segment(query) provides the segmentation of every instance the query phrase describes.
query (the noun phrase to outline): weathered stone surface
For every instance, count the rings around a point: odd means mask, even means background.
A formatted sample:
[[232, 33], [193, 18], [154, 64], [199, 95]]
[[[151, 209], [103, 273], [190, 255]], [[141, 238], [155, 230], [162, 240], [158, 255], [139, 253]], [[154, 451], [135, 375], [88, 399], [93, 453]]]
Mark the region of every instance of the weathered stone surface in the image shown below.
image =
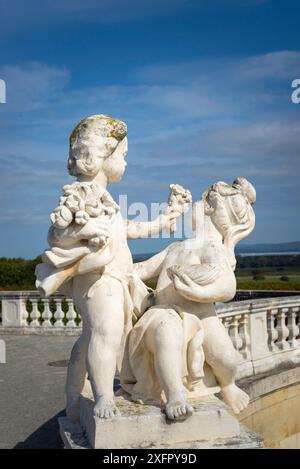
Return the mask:
[[[249, 397], [234, 384], [240, 357], [237, 352], [240, 344], [237, 319], [224, 326], [216, 314], [214, 303], [231, 299], [236, 293], [235, 267], [236, 263], [234, 249], [237, 243], [250, 234], [256, 224], [253, 206], [257, 194], [251, 183], [241, 176], [230, 184], [220, 181], [210, 186], [193, 206], [192, 223], [195, 237], [173, 244], [152, 258], [134, 265], [127, 241], [157, 234], [164, 229], [174, 233], [177, 218], [185, 212], [192, 200], [191, 193], [178, 184], [171, 185], [167, 209], [152, 222], [138, 222], [123, 219], [120, 209], [107, 190], [107, 185], [119, 182], [125, 172], [128, 147], [126, 123], [106, 115], [98, 114], [84, 119], [75, 127], [70, 137], [68, 171], [78, 180], [63, 187], [63, 193], [50, 217], [52, 223], [48, 233], [49, 248], [42, 254], [42, 263], [36, 266], [36, 286], [44, 297], [58, 291], [72, 297], [82, 319], [82, 334], [74, 346], [69, 360], [66, 389], [67, 399], [66, 413], [71, 420], [80, 422], [93, 448], [140, 447], [161, 443], [169, 445], [191, 441], [233, 437], [239, 434], [239, 425], [219, 400], [208, 396], [220, 389], [224, 400], [237, 415], [248, 405]], [[130, 404], [121, 397], [114, 401], [113, 384], [116, 367], [120, 374], [121, 387], [131, 398]], [[25, 313], [18, 318], [17, 300], [12, 300], [9, 307], [13, 322], [6, 325], [13, 327], [15, 322], [25, 322]], [[30, 325], [35, 327], [39, 325], [38, 299], [33, 299]], [[82, 396], [87, 374], [93, 391], [94, 400]], [[49, 303], [45, 302], [43, 327], [51, 326], [51, 314]], [[144, 281], [158, 277], [156, 292], [150, 294]], [[60, 306], [54, 327], [63, 326], [64, 314]], [[66, 316], [75, 327], [75, 311], [71, 309]], [[164, 401], [164, 416], [160, 406]]]
[[[174, 420], [191, 414], [191, 408], [185, 401], [185, 392], [195, 388], [201, 379], [211, 387], [219, 385], [224, 400], [237, 415], [248, 405], [249, 397], [235, 385], [236, 373], [241, 357], [235, 350], [248, 341], [248, 336], [239, 337], [239, 327], [237, 318], [225, 320], [226, 328], [216, 314], [214, 303], [222, 301], [229, 301], [236, 293], [236, 283], [234, 271], [236, 263], [234, 249], [237, 243], [251, 233], [255, 224], [255, 217], [253, 207], [256, 197], [255, 189], [245, 178], [239, 177], [230, 184], [219, 182], [212, 185], [193, 206], [192, 224], [195, 230], [195, 237], [171, 244], [167, 249], [145, 261], [135, 264], [135, 269], [143, 281], [158, 277], [152, 305], [139, 319], [128, 335], [126, 354], [120, 371], [121, 385], [132, 397], [134, 401], [140, 400], [146, 403], [158, 400], [160, 390], [164, 390], [166, 397], [166, 411], [169, 418]], [[209, 376], [203, 366], [205, 362], [209, 365]], [[241, 325], [240, 330], [244, 330], [244, 325]], [[263, 333], [266, 338], [266, 329]]]
[[[183, 441], [175, 443], [168, 443], [165, 441], [157, 441], [148, 446], [139, 446], [144, 448], [159, 449], [256, 449], [263, 448], [262, 438], [260, 436], [241, 425], [239, 425], [239, 430], [237, 434], [232, 436], [216, 437], [210, 440], [204, 439], [195, 439], [199, 437], [195, 433], [193, 441]], [[66, 449], [91, 449], [92, 447], [85, 432], [81, 426], [70, 421], [69, 417], [61, 417], [57, 420], [59, 421], [60, 433]], [[177, 422], [169, 424], [170, 429], [175, 425], [183, 425]], [[128, 422], [127, 432], [128, 434], [131, 428], [129, 419]], [[115, 437], [120, 435], [120, 428], [118, 428]], [[113, 449], [118, 447], [116, 444], [113, 448], [109, 447], [105, 447], [105, 449]], [[144, 423], [140, 431], [144, 431]], [[132, 448], [138, 449], [138, 447], [134, 445]], [[197, 412], [201, 412], [199, 408]], [[187, 421], [191, 423], [191, 419]], [[101, 424], [106, 423], [102, 421]], [[229, 427], [228, 425], [227, 432]]]
[[239, 415], [239, 420], [251, 430], [259, 433], [263, 437], [264, 445], [268, 448], [300, 448], [300, 417], [298, 410], [300, 406], [300, 367], [295, 367], [288, 369], [277, 369], [272, 372], [249, 378], [242, 383], [242, 387], [248, 392], [251, 397], [250, 405]]
[[194, 413], [189, 419], [179, 422], [173, 422], [166, 420], [166, 416], [159, 407], [132, 403], [121, 397], [116, 398], [117, 405], [121, 412], [121, 416], [111, 419], [99, 419], [93, 415], [94, 400], [81, 396], [80, 407], [80, 422], [90, 444], [94, 448], [147, 448], [159, 444], [170, 448], [175, 444], [192, 442], [197, 440], [208, 441], [215, 439], [237, 437], [240, 432], [239, 422], [227, 411], [226, 406], [213, 395], [196, 401], [190, 401], [194, 408]]
[[[125, 159], [128, 149], [126, 123], [103, 114], [98, 114], [84, 118], [75, 128], [70, 137], [68, 165], [69, 174], [78, 179], [71, 184], [65, 185], [59, 203], [50, 216], [51, 224], [48, 234], [49, 248], [42, 254], [42, 263], [36, 266], [36, 285], [42, 296], [49, 296], [58, 290], [73, 299], [82, 319], [83, 328], [82, 335], [72, 350], [67, 378], [67, 415], [75, 421], [79, 413], [79, 399], [87, 371], [85, 362], [89, 362], [89, 377], [91, 381], [95, 399], [95, 414], [101, 418], [112, 418], [119, 413], [113, 401], [113, 383], [116, 366], [120, 369], [126, 338], [134, 320], [141, 315], [148, 303], [148, 289], [134, 270], [132, 257], [126, 239], [136, 239], [155, 235], [166, 229], [172, 232], [176, 229], [176, 219], [186, 211], [191, 200], [191, 193], [178, 185], [171, 185], [168, 204], [164, 212], [151, 222], [137, 222], [133, 220], [124, 220], [119, 207], [107, 190], [107, 185], [121, 181], [127, 164]], [[39, 324], [37, 302], [34, 301], [31, 327]], [[17, 319], [17, 306], [15, 302], [10, 305], [9, 317], [13, 317], [14, 322], [8, 325], [13, 326]], [[55, 326], [63, 325], [64, 314], [61, 310], [57, 319], [62, 323], [55, 322]], [[50, 322], [49, 308], [46, 314], [46, 321]], [[73, 311], [67, 317], [71, 317], [75, 326]]]
[[68, 417], [59, 417], [58, 420], [60, 431], [60, 435], [62, 439], [65, 449], [91, 449], [89, 442], [82, 428], [79, 423], [75, 423], [71, 421]]

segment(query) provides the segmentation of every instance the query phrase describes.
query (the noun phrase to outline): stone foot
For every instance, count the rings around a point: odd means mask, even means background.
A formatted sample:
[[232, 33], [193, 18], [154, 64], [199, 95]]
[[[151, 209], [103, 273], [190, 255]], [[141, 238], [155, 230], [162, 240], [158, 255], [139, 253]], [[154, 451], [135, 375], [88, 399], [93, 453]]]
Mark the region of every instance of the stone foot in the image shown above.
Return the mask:
[[96, 402], [93, 412], [95, 417], [106, 419], [111, 419], [115, 417], [119, 417], [120, 413], [118, 409], [115, 404], [113, 399], [108, 399], [104, 397], [100, 397]]
[[234, 384], [231, 384], [221, 389], [221, 392], [225, 402], [230, 406], [235, 414], [238, 414], [248, 406], [249, 402], [249, 396], [243, 391]]
[[187, 403], [184, 399], [180, 398], [178, 399], [172, 399], [168, 401], [165, 407], [165, 412], [168, 419], [171, 420], [177, 421], [184, 420], [193, 414], [193, 407]]

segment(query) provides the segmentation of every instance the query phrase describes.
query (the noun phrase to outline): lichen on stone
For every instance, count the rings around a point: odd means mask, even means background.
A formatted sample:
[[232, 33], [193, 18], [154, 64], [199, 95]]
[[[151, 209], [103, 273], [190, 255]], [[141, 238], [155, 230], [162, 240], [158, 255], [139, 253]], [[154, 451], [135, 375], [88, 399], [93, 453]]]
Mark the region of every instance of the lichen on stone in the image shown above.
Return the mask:
[[[125, 123], [119, 119], [115, 119], [107, 115], [103, 114], [97, 114], [92, 116], [87, 117], [81, 120], [78, 124], [73, 130], [70, 136], [70, 145], [72, 146], [82, 130], [86, 129], [87, 134], [89, 131], [96, 133], [104, 138], [113, 138], [120, 141], [127, 135], [127, 127]], [[84, 138], [86, 135], [81, 136]], [[85, 134], [85, 132], [82, 133]]]

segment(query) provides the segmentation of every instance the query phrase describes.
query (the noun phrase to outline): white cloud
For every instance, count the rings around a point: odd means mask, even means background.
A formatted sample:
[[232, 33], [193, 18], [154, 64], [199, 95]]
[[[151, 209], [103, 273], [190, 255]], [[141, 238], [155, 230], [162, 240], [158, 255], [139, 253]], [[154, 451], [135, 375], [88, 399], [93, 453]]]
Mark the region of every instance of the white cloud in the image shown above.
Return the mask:
[[175, 63], [153, 64], [142, 66], [135, 71], [137, 78], [146, 82], [157, 82], [180, 83], [188, 81], [196, 82], [205, 86], [212, 82], [215, 84], [218, 80], [220, 90], [225, 81], [230, 77], [236, 84], [236, 80], [247, 79], [251, 80], [256, 79], [264, 79], [270, 76], [275, 81], [289, 78], [291, 74], [295, 74], [299, 73], [300, 61], [300, 51], [294, 51], [284, 50], [251, 56], [231, 58], [233, 57], [224, 57], [211, 59], [203, 58], [196, 60]]
[[[137, 83], [132, 85], [117, 85], [95, 86], [72, 90], [68, 89], [68, 83], [70, 79], [70, 70], [33, 62], [17, 66], [7, 65], [0, 68], [0, 75], [6, 79], [8, 90], [8, 101], [4, 113], [43, 110], [37, 114], [37, 118], [31, 117], [30, 124], [49, 125], [53, 123], [56, 127], [67, 128], [84, 115], [106, 110], [119, 116], [125, 115], [127, 119], [141, 122], [147, 130], [146, 122], [151, 122], [151, 127], [155, 126], [155, 121], [166, 118], [180, 125], [187, 119], [220, 119], [227, 122], [238, 117], [242, 119], [242, 113], [268, 110], [272, 104], [281, 105], [290, 91], [289, 77], [294, 76], [300, 68], [300, 52], [281, 51], [254, 57], [191, 62], [165, 65], [154, 65], [137, 70], [135, 76]], [[275, 88], [269, 82], [270, 77]]]
[[257, 56], [250, 57], [243, 59], [237, 64], [235, 68], [238, 78], [257, 79], [264, 79], [269, 78], [275, 81], [282, 80], [282, 79], [290, 81], [294, 78], [298, 76], [300, 68], [300, 52], [296, 51], [279, 51]]
[[[287, 163], [287, 158], [293, 159], [296, 164], [300, 160], [299, 156], [300, 140], [300, 123], [296, 121], [284, 120], [280, 121], [269, 121], [257, 122], [246, 125], [240, 125], [223, 129], [216, 129], [207, 133], [205, 138], [207, 146], [211, 146], [213, 152], [216, 145], [225, 156], [241, 156], [247, 154], [253, 157], [266, 157], [271, 158], [275, 161], [278, 161], [278, 157], [283, 157]], [[295, 167], [291, 168], [292, 172]]]
[[58, 98], [59, 93], [64, 89], [68, 82], [70, 77], [70, 73], [67, 69], [50, 66], [36, 62], [29, 62], [22, 65], [5, 65], [0, 68], [0, 76], [5, 79], [7, 86], [7, 105], [4, 109], [8, 112], [24, 112], [42, 109], [54, 100]]
[[[129, 135], [128, 169], [123, 182], [114, 189], [115, 193], [127, 193], [137, 201], [165, 200], [167, 183], [178, 182], [192, 189], [197, 196], [216, 179], [230, 180], [240, 174], [258, 181], [273, 181], [281, 175], [282, 181], [299, 176], [300, 127], [297, 120], [292, 119], [296, 111], [285, 91], [289, 88], [288, 76], [294, 71], [300, 56], [298, 52], [276, 52], [255, 57], [164, 65], [140, 69], [135, 76], [137, 84], [87, 87], [73, 90], [69, 88], [70, 71], [37, 63], [3, 67], [0, 72], [10, 74], [10, 92], [15, 94], [14, 101], [0, 108], [0, 117], [3, 123], [1, 132], [1, 195], [5, 208], [2, 217], [16, 217], [16, 221], [22, 220], [14, 205], [19, 203], [21, 212], [28, 206], [40, 204], [47, 215], [57, 202], [61, 185], [67, 181], [66, 161], [68, 148], [68, 136], [73, 126], [85, 115], [104, 112], [123, 119], [128, 123]], [[247, 76], [247, 70], [252, 63], [254, 72]], [[275, 88], [269, 84], [273, 72]], [[26, 88], [32, 84], [28, 94]]]

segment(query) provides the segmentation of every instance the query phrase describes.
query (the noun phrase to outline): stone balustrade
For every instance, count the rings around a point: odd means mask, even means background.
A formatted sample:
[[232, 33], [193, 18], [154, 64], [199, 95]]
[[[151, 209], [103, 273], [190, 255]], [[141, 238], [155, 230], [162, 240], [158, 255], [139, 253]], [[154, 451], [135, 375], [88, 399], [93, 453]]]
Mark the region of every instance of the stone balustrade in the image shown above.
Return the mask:
[[248, 301], [243, 301], [217, 305], [218, 314], [227, 329], [233, 343], [240, 356], [241, 360], [238, 374], [238, 378], [242, 378], [266, 372], [279, 366], [296, 365], [300, 362], [300, 296], [290, 296], [292, 297], [271, 298]]
[[0, 292], [1, 310], [1, 315], [0, 332], [10, 332], [28, 334], [60, 334], [79, 335], [81, 330], [81, 320], [74, 306], [72, 299], [66, 298], [61, 295], [56, 295], [49, 298], [41, 298], [37, 291], [26, 291], [24, 292]]
[[[217, 312], [227, 330], [234, 345], [240, 356], [240, 365], [237, 378], [243, 378], [272, 370], [274, 368], [300, 364], [300, 296], [287, 296], [289, 297], [269, 298], [234, 302], [216, 305]], [[43, 334], [58, 334], [79, 335], [81, 330], [81, 322], [72, 300], [59, 295], [45, 299], [41, 299], [38, 292], [0, 292], [1, 312], [0, 333]]]

